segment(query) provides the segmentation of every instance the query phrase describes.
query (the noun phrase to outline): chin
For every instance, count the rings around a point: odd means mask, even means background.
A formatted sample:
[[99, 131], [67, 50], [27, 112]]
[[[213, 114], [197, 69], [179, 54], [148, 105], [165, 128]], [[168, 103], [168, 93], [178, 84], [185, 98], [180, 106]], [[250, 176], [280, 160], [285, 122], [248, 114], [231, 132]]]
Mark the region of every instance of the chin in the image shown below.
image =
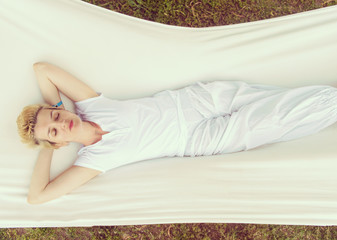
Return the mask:
[[74, 130], [74, 129], [79, 127], [80, 125], [81, 127], [82, 121], [76, 114], [76, 118], [72, 119], [73, 121], [73, 126], [72, 130]]

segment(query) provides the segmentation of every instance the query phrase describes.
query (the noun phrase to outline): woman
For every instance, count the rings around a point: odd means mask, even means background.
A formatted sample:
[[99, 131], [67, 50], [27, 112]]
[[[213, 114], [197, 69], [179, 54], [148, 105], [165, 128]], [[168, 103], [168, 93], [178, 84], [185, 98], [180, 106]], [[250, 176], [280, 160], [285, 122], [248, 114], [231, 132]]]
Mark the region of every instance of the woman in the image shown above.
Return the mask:
[[[115, 167], [142, 160], [171, 156], [189, 156], [222, 154], [247, 150], [266, 144], [289, 140], [312, 134], [336, 122], [337, 118], [337, 90], [329, 86], [311, 86], [293, 89], [259, 85], [251, 85], [241, 82], [221, 81], [203, 84], [199, 83], [174, 91], [163, 91], [151, 97], [122, 101], [107, 99], [70, 74], [55, 66], [47, 63], [35, 63], [34, 68], [44, 100], [51, 105], [35, 105], [26, 107], [17, 120], [19, 133], [23, 141], [31, 145], [47, 147], [41, 150], [34, 169], [28, 196], [28, 202], [33, 204], [45, 202], [64, 195], [98, 175]], [[74, 165], [51, 181], [49, 177], [50, 165], [54, 149], [67, 145], [70, 141], [84, 144]], [[60, 99], [59, 91], [74, 102], [79, 116], [65, 110]]]

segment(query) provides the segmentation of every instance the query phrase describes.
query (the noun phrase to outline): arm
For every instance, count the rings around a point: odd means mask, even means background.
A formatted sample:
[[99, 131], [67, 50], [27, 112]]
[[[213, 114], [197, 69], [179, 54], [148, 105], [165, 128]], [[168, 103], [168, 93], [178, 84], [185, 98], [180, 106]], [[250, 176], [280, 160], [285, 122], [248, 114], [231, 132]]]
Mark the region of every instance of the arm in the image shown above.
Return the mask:
[[50, 182], [50, 166], [52, 158], [53, 153], [53, 149], [42, 149], [38, 157], [36, 164], [34, 168], [30, 186], [28, 195], [27, 202], [31, 204], [38, 204], [46, 202], [59, 197], [71, 191], [85, 183], [101, 173], [100, 171], [92, 169], [76, 166], [72, 166], [66, 170]]
[[[37, 161], [34, 168], [28, 195], [27, 202], [33, 204], [42, 203], [59, 197], [69, 192], [83, 184], [99, 174], [101, 171], [75, 166], [70, 167], [54, 179], [55, 180], [50, 181], [50, 166], [53, 153], [53, 149], [41, 149]], [[78, 101], [97, 96], [96, 92], [88, 86], [68, 73], [53, 65], [41, 62], [33, 64], [33, 66], [43, 98], [46, 102], [52, 105], [58, 103], [60, 99], [59, 91], [69, 98], [73, 101]], [[62, 104], [61, 108], [65, 109]]]
[[47, 103], [53, 105], [59, 102], [60, 98], [59, 91], [63, 93], [67, 97], [73, 101], [79, 101], [83, 100], [97, 96], [97, 93], [91, 88], [83, 82], [73, 76], [60, 68], [54, 65], [42, 62], [38, 62], [33, 65], [34, 70], [36, 75], [41, 92], [44, 99]]

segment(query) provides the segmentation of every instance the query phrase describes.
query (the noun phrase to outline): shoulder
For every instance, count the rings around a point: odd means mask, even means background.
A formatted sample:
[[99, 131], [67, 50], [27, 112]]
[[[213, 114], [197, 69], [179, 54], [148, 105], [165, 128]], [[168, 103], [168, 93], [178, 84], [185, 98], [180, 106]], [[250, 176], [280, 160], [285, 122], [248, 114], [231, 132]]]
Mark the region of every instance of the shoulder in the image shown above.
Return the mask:
[[93, 108], [97, 109], [97, 107], [99, 107], [105, 99], [106, 99], [102, 93], [97, 93], [97, 95], [83, 100], [74, 102], [75, 106], [75, 109], [78, 114], [82, 114]]
[[122, 129], [113, 131], [105, 135], [108, 135], [100, 141], [92, 145], [81, 148], [78, 153], [78, 157], [73, 165], [80, 166], [95, 169], [99, 171], [104, 172], [122, 166], [131, 162], [135, 161], [135, 155], [129, 150], [134, 148], [133, 142], [130, 138], [131, 132], [129, 128], [125, 128], [127, 129]]

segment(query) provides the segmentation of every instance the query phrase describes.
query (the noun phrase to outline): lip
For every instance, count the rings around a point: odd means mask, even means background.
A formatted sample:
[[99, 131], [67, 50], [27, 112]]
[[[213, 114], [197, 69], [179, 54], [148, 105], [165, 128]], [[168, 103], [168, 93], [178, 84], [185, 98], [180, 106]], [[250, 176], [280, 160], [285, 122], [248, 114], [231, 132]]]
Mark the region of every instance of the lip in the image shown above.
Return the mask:
[[69, 126], [70, 132], [73, 126], [73, 120], [71, 120], [69, 124]]

